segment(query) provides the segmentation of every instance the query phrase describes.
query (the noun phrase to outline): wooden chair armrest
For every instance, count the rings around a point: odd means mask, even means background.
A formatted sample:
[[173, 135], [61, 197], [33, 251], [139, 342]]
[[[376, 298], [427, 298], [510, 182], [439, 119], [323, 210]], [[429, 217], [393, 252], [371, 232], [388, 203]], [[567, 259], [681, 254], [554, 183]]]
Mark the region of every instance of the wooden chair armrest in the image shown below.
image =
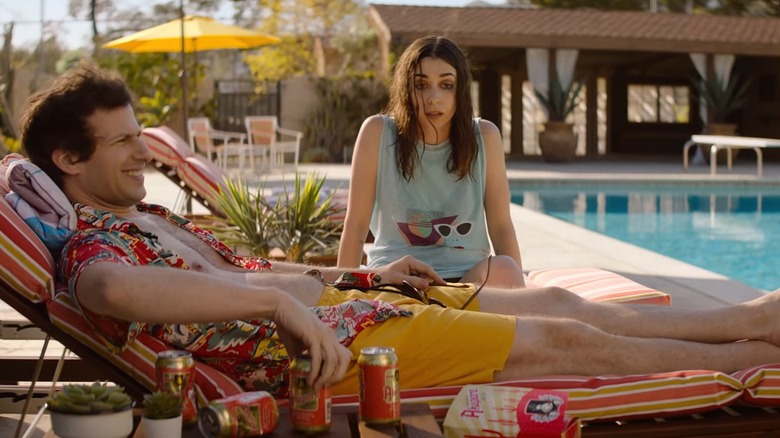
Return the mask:
[[303, 137], [303, 132], [295, 130], [282, 128], [277, 128], [277, 132], [282, 135], [286, 135], [296, 137], [296, 139], [298, 139]]
[[247, 135], [245, 133], [233, 132], [226, 131], [212, 130], [211, 134], [213, 138], [221, 140], [227, 142], [231, 139], [237, 139], [241, 143], [245, 143]]

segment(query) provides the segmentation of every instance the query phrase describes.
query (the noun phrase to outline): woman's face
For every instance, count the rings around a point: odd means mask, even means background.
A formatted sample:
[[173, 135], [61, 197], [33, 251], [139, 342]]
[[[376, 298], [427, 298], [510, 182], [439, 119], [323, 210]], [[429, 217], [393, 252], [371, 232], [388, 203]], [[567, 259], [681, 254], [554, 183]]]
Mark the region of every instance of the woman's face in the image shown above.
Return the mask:
[[455, 68], [445, 61], [438, 58], [426, 57], [421, 60], [419, 71], [414, 73], [414, 92], [417, 110], [418, 121], [423, 130], [425, 143], [430, 144], [439, 143], [449, 138], [452, 119], [456, 109], [457, 78]]

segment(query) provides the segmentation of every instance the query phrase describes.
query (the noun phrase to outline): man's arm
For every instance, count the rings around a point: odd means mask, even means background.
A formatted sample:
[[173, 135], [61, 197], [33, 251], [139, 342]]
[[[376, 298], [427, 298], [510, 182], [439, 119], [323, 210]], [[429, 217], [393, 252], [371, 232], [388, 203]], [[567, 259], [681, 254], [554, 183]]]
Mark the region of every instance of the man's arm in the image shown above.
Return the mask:
[[313, 358], [313, 368], [308, 381], [318, 386], [336, 382], [342, 379], [351, 355], [348, 349], [339, 344], [334, 332], [324, 324], [302, 303], [278, 288], [264, 287], [226, 279], [193, 271], [151, 266], [130, 266], [113, 263], [97, 262], [83, 268], [76, 285], [76, 294], [81, 305], [94, 312], [123, 320], [153, 323], [188, 323], [226, 321], [237, 319], [251, 320], [263, 318], [273, 320], [279, 328], [279, 334], [291, 357], [308, 349]]

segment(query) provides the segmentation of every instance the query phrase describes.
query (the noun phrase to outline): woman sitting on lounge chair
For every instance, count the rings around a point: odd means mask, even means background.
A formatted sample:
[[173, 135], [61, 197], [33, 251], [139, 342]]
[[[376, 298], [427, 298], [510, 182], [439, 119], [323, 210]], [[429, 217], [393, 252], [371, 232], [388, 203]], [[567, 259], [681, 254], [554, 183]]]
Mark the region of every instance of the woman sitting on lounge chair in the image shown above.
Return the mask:
[[[382, 266], [408, 254], [429, 264], [445, 279], [452, 282], [470, 282], [494, 286], [515, 287], [524, 285], [520, 252], [509, 212], [510, 198], [505, 168], [503, 147], [499, 131], [490, 121], [473, 118], [470, 71], [465, 55], [452, 41], [443, 37], [425, 37], [413, 42], [400, 57], [391, 86], [388, 114], [372, 116], [363, 123], [354, 150], [348, 208], [339, 253], [338, 266], [355, 267], [359, 265], [369, 227], [377, 240], [368, 255], [368, 267]], [[491, 242], [497, 256], [490, 258]]]

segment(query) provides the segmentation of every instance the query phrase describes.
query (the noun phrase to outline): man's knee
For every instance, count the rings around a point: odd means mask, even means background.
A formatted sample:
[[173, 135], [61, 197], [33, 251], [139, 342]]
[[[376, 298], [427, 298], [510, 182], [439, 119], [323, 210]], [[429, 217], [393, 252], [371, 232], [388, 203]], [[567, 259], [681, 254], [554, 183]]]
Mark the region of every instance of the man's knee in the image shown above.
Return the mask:
[[556, 286], [545, 286], [540, 288], [539, 288], [546, 299], [550, 301], [554, 305], [558, 306], [565, 305], [577, 305], [583, 303], [584, 299], [578, 295], [564, 288]]
[[507, 362], [506, 367], [515, 367], [524, 374], [531, 376], [568, 372], [572, 362], [594, 342], [599, 342], [601, 332], [591, 326], [576, 320], [565, 318], [519, 317], [515, 341]]

